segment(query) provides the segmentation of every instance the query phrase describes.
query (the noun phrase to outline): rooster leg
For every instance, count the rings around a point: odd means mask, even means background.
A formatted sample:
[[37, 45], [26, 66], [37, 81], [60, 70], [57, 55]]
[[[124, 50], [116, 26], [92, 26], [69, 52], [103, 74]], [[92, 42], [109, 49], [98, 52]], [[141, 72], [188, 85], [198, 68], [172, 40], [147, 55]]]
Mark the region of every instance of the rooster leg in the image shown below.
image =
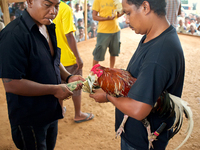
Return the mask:
[[146, 127], [147, 130], [149, 143], [149, 150], [150, 150], [151, 147], [154, 148], [152, 143], [155, 139], [156, 141], [156, 136], [151, 133], [150, 124]]
[[122, 132], [126, 132], [124, 130], [124, 126], [128, 118], [128, 115], [124, 115], [124, 116], [123, 120], [120, 126], [116, 132], [116, 138], [121, 135]]
[[144, 119], [141, 121], [145, 127], [147, 131], [149, 143], [149, 150], [152, 146], [153, 149], [153, 144], [151, 143], [155, 140], [151, 138], [153, 137], [152, 136], [150, 124], [148, 120], [147, 119], [146, 117], [145, 119]]
[[[165, 129], [166, 125], [166, 124], [164, 121], [157, 130], [153, 133], [151, 133], [150, 129], [147, 129], [148, 133], [149, 146], [149, 150], [152, 146], [153, 149], [153, 145], [152, 142], [155, 140], [157, 140], [157, 138], [161, 132]], [[151, 128], [149, 127], [151, 126], [147, 127], [147, 128]]]

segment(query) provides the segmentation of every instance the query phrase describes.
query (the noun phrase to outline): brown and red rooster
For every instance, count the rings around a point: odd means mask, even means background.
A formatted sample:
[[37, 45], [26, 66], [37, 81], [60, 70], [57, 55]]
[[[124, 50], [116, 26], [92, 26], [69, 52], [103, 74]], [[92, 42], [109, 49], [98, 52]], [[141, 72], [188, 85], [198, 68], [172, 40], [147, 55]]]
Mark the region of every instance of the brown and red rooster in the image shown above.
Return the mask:
[[[99, 85], [106, 93], [115, 97], [125, 97], [127, 96], [130, 89], [137, 79], [131, 76], [131, 74], [127, 71], [119, 69], [113, 68], [108, 68], [101, 66], [99, 65], [101, 64], [95, 64], [91, 70], [94, 74], [96, 74], [98, 78], [97, 80]], [[191, 107], [188, 107], [187, 103], [180, 98], [166, 92], [165, 92], [158, 98], [157, 102], [152, 110], [153, 111], [157, 111], [162, 115], [167, 111], [171, 111], [171, 114], [175, 113], [176, 118], [172, 127], [170, 128], [173, 128], [173, 133], [171, 138], [177, 133], [178, 133], [181, 127], [183, 119], [183, 113], [185, 113], [189, 121], [188, 129], [187, 131], [188, 133], [185, 139], [177, 148], [178, 149], [179, 148], [186, 142], [190, 135], [192, 131], [193, 127], [192, 112], [190, 108]], [[141, 121], [143, 123], [147, 130], [149, 142], [149, 150], [152, 146], [153, 147], [152, 143], [162, 131], [165, 128], [166, 124], [162, 123], [160, 127], [155, 132], [151, 133], [150, 126], [150, 124], [146, 118]], [[124, 114], [124, 118], [119, 128], [116, 133], [116, 136], [120, 135], [124, 131], [124, 127], [125, 123], [129, 116], [125, 115]], [[164, 108], [166, 109], [161, 109]]]
[[110, 95], [117, 97], [124, 96], [122, 97], [126, 97], [130, 89], [135, 82], [136, 80], [136, 78], [132, 77], [129, 72], [124, 70], [112, 68], [106, 68], [97, 64], [91, 70], [93, 73], [97, 75], [98, 79], [97, 78], [99, 86], [107, 93]]

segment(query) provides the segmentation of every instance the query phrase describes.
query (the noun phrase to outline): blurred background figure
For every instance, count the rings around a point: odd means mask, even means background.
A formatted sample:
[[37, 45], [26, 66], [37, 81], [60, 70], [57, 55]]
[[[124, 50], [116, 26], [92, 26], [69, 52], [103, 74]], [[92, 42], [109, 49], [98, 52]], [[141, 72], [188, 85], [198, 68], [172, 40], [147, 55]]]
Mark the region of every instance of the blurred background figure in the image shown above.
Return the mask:
[[187, 15], [185, 18], [185, 20], [184, 24], [187, 30], [191, 29], [190, 28], [190, 19]]
[[14, 13], [13, 6], [12, 7], [13, 3], [8, 3], [8, 7], [10, 15], [12, 13]]
[[177, 30], [178, 33], [186, 33], [187, 30], [184, 24], [184, 22], [182, 18], [180, 19], [179, 20], [179, 24]]
[[83, 19], [81, 18], [79, 18], [77, 22], [77, 30], [79, 26], [80, 27], [83, 26], [81, 27], [85, 26], [83, 24]]
[[191, 17], [190, 22], [196, 24], [196, 19], [192, 18]]
[[88, 34], [89, 38], [93, 38], [97, 36], [97, 23], [94, 21], [92, 21], [90, 31], [89, 29]]
[[199, 35], [199, 33], [197, 29], [196, 31], [196, 27], [194, 23], [191, 23], [190, 26], [190, 28], [187, 33], [193, 35]]
[[75, 35], [79, 35], [79, 27], [84, 27], [83, 23], [83, 19], [79, 18], [77, 21], [77, 23]]
[[72, 5], [71, 1], [67, 1], [66, 4], [70, 6], [72, 9]]
[[16, 19], [16, 17], [14, 13], [10, 13], [10, 21], [14, 21], [12, 20]]
[[15, 14], [16, 18], [22, 15], [22, 13], [26, 7], [26, 2], [20, 2], [19, 4], [19, 8], [15, 10]]
[[70, 6], [73, 16], [73, 22], [76, 27], [77, 20], [74, 14], [72, 7], [72, 1], [67, 1], [66, 4]]
[[171, 25], [175, 27], [176, 29], [178, 26], [178, 22], [177, 18], [179, 14], [180, 16], [181, 12], [181, 1], [179, 0], [166, 0], [166, 5], [167, 3], [166, 8], [166, 16]]
[[200, 16], [197, 16], [196, 26], [198, 31], [200, 31]]
[[[89, 2], [87, 5], [87, 22], [88, 26], [91, 26], [91, 24], [93, 20], [92, 15], [91, 5]], [[83, 14], [85, 20], [85, 10], [83, 13]]]
[[[79, 33], [80, 34], [76, 35], [76, 41], [78, 42], [85, 41], [85, 32], [84, 27], [80, 26], [80, 28], [79, 26], [77, 30], [79, 30], [78, 34]], [[87, 38], [88, 39], [89, 39], [88, 35]]]
[[[83, 18], [83, 12], [80, 11], [80, 7], [79, 3], [76, 3], [75, 6], [74, 17], [75, 15], [76, 20], [81, 19], [83, 20], [84, 16]], [[77, 22], [75, 22], [76, 27], [77, 26]]]

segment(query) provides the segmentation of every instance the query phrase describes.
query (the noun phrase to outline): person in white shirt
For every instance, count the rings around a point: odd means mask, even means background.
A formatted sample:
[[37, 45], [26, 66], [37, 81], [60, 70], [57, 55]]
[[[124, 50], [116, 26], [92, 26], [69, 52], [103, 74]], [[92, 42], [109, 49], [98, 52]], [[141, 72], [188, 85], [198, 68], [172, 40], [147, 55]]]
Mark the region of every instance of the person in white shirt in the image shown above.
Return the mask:
[[184, 23], [183, 19], [179, 19], [179, 24], [177, 28], [177, 32], [180, 33], [186, 33], [187, 30], [184, 24]]
[[199, 33], [197, 29], [196, 31], [196, 27], [194, 23], [191, 23], [190, 26], [190, 28], [187, 32], [187, 34], [194, 35], [199, 35]]
[[[84, 12], [80, 11], [80, 7], [79, 3], [76, 3], [75, 8], [74, 15], [76, 19], [76, 20], [81, 19], [83, 20], [84, 16], [83, 18], [83, 13]], [[76, 27], [77, 26], [77, 22], [75, 22]]]

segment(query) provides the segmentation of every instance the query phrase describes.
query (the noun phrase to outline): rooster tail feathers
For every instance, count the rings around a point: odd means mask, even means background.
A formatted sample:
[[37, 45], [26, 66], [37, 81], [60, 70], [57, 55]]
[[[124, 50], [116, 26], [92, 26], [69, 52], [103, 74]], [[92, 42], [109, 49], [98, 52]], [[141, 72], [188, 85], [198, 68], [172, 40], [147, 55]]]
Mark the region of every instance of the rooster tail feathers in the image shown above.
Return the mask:
[[178, 133], [182, 125], [183, 121], [183, 113], [185, 113], [185, 115], [188, 120], [188, 127], [186, 131], [187, 135], [183, 142], [175, 149], [178, 149], [187, 141], [191, 134], [193, 129], [194, 124], [193, 119], [193, 114], [191, 108], [189, 107], [187, 102], [178, 97], [171, 94], [168, 94], [170, 98], [174, 104], [175, 105], [174, 109], [176, 114], [176, 117], [173, 125], [172, 128], [174, 130], [170, 138], [171, 138], [177, 133]]
[[192, 115], [193, 116], [191, 108], [189, 107], [187, 102], [176, 96], [171, 94], [166, 91], [162, 93], [152, 111], [155, 112], [157, 111], [159, 113], [160, 117], [162, 117], [164, 116], [168, 118], [174, 116], [175, 114], [175, 119], [174, 123], [170, 129], [169, 130], [173, 129], [172, 133], [169, 138], [170, 139], [179, 132], [182, 126], [183, 122], [183, 115], [184, 113], [188, 121], [188, 126], [186, 132], [187, 135], [183, 142], [177, 147], [177, 149], [179, 148], [187, 141], [191, 134], [193, 129], [194, 124]]
[[163, 92], [162, 94], [157, 101], [152, 111], [153, 112], [158, 112], [160, 117], [162, 118], [162, 117], [166, 116], [168, 118], [172, 116], [174, 116], [175, 110], [175, 106], [173, 102], [170, 98], [168, 93], [167, 92]]

